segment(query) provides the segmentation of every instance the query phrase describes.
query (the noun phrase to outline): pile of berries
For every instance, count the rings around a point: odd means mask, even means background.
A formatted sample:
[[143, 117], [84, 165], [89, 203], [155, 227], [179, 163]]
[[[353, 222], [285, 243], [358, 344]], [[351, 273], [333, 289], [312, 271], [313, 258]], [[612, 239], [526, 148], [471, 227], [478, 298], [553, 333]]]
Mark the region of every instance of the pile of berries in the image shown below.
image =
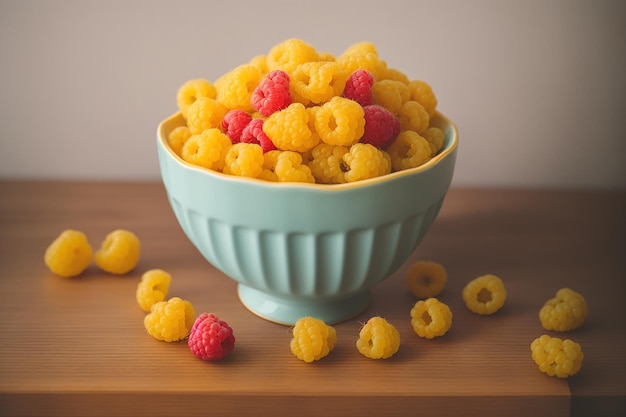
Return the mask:
[[108, 234], [103, 241], [100, 248], [94, 252], [86, 236], [81, 230], [67, 229], [57, 236], [47, 248], [44, 254], [44, 262], [51, 272], [61, 277], [75, 277], [81, 275], [93, 261], [102, 270], [111, 274], [122, 275], [126, 274], [135, 268], [140, 258], [140, 242], [137, 236], [130, 231], [123, 229], [117, 229]]
[[301, 39], [288, 39], [272, 47], [267, 54], [258, 56], [226, 73], [213, 82], [205, 79], [189, 80], [179, 87], [176, 97], [178, 108], [186, 123], [169, 132], [167, 140], [173, 152], [189, 163], [227, 174], [278, 182], [300, 182], [330, 184], [353, 182], [419, 166], [428, 161], [443, 148], [444, 136], [442, 130], [430, 124], [436, 112], [437, 100], [430, 86], [422, 80], [412, 80], [399, 70], [387, 66], [371, 42], [355, 43], [338, 56], [319, 51]]

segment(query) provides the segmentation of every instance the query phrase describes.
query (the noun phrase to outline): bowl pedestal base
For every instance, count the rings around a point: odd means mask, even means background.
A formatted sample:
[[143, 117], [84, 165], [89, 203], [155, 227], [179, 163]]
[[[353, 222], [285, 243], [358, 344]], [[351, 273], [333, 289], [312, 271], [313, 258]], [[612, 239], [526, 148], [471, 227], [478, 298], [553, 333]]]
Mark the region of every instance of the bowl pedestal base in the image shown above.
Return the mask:
[[293, 325], [299, 319], [306, 316], [314, 317], [322, 320], [327, 324], [335, 324], [349, 319], [357, 315], [367, 307], [370, 297], [369, 291], [363, 291], [345, 297], [331, 298], [295, 298], [291, 296], [282, 296], [258, 290], [242, 284], [238, 284], [238, 295], [243, 305], [254, 314], [264, 319], [283, 325]]

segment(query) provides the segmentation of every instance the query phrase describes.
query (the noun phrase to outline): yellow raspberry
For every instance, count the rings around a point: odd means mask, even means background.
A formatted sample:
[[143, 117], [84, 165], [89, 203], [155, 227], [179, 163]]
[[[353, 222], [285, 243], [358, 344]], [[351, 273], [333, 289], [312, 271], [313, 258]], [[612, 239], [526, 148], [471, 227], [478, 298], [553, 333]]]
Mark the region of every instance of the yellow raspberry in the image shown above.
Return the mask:
[[295, 68], [290, 76], [290, 90], [294, 100], [305, 105], [318, 104], [329, 101], [332, 97], [340, 95], [343, 91], [349, 74], [342, 71], [340, 67], [334, 62], [328, 62], [318, 61], [305, 63]]
[[[407, 75], [403, 72], [397, 69], [393, 68], [387, 68], [386, 63], [384, 68], [379, 69], [379, 75], [378, 79], [381, 80], [385, 79], [390, 80], [402, 82], [404, 84], [409, 85], [410, 80]], [[381, 61], [383, 60], [378, 60]]]
[[166, 299], [171, 281], [171, 275], [166, 271], [159, 269], [153, 269], [145, 272], [142, 276], [136, 290], [136, 298], [139, 305], [142, 310], [149, 312], [153, 304], [163, 301]]
[[417, 167], [431, 159], [432, 149], [430, 143], [416, 132], [410, 130], [401, 132], [398, 136], [387, 149], [391, 158], [392, 166], [395, 171], [399, 171]]
[[263, 122], [263, 131], [270, 139], [279, 150], [283, 150], [301, 152], [305, 152], [317, 145], [319, 140], [317, 136], [313, 135], [309, 127], [309, 114], [306, 110], [304, 105], [300, 103], [292, 103], [287, 108], [273, 113]]
[[302, 156], [298, 153], [290, 151], [282, 151], [277, 160], [275, 171], [279, 182], [294, 182], [315, 183], [315, 179], [312, 174], [310, 168], [306, 165], [302, 163]]
[[507, 292], [501, 279], [495, 275], [487, 274], [471, 280], [464, 288], [462, 292], [462, 297], [468, 309], [476, 314], [485, 315], [489, 315], [494, 313], [500, 309], [504, 304], [507, 296]]
[[225, 165], [223, 171], [226, 174], [253, 178], [257, 178], [262, 173], [264, 160], [263, 151], [260, 145], [249, 143], [237, 143], [230, 147], [225, 156]]
[[235, 68], [223, 76], [216, 82], [217, 94], [217, 100], [228, 109], [240, 109], [244, 111], [251, 112], [255, 110], [251, 103], [251, 98], [252, 94], [260, 82], [264, 75], [257, 67], [250, 65], [242, 65]]
[[355, 101], [343, 97], [335, 96], [329, 101], [323, 104], [315, 113], [315, 129], [322, 141], [331, 145], [344, 146], [350, 146], [358, 142], [364, 133], [365, 121], [364, 111], [361, 105]]
[[225, 157], [232, 144], [229, 138], [217, 128], [212, 128], [204, 131], [200, 134], [191, 136], [185, 143], [182, 149], [181, 156], [184, 160], [192, 164], [216, 171], [222, 171], [225, 164]]
[[451, 327], [453, 315], [449, 307], [435, 298], [427, 298], [429, 299], [417, 301], [414, 305], [410, 312], [412, 328], [418, 336], [429, 339], [445, 335]]
[[364, 41], [352, 45], [345, 50], [342, 54], [337, 57], [335, 61], [347, 74], [351, 74], [355, 71], [361, 69], [369, 71], [376, 79], [378, 76], [379, 60], [378, 53], [374, 45], [370, 42]]
[[133, 232], [122, 229], [118, 229], [109, 233], [103, 241], [100, 248], [96, 252], [94, 258], [96, 265], [105, 272], [122, 275], [127, 273], [134, 269], [138, 262], [140, 257], [140, 240]]
[[319, 56], [315, 48], [311, 45], [303, 40], [292, 38], [275, 45], [271, 48], [267, 55], [267, 64], [269, 71], [277, 70], [282, 70], [291, 75], [291, 74], [296, 67], [302, 64], [319, 60]]
[[584, 323], [588, 313], [587, 303], [585, 299], [580, 293], [568, 288], [561, 288], [557, 292], [555, 297], [547, 301], [540, 310], [539, 315], [540, 321], [544, 329], [561, 332], [569, 331], [581, 327]]
[[431, 156], [436, 156], [443, 147], [445, 136], [442, 130], [436, 127], [428, 128], [423, 137], [429, 142], [432, 151]]
[[144, 326], [147, 332], [156, 339], [168, 342], [180, 341], [186, 338], [189, 334], [195, 320], [195, 311], [191, 303], [178, 297], [174, 297], [166, 301], [161, 301], [152, 305], [150, 312], [144, 319]]
[[188, 109], [198, 98], [205, 97], [216, 99], [216, 88], [207, 79], [194, 79], [186, 82], [178, 89], [176, 97], [178, 107], [184, 118], [187, 118]]
[[388, 80], [381, 80], [375, 82], [372, 86], [372, 103], [384, 107], [396, 116], [399, 113], [402, 105], [410, 99], [410, 91], [408, 86], [400, 81]]
[[228, 110], [228, 109], [221, 104], [217, 100], [207, 97], [199, 97], [189, 108], [187, 114], [187, 125], [191, 134], [194, 135], [199, 134], [208, 129], [221, 127], [221, 122]]
[[412, 130], [424, 136], [430, 124], [430, 118], [424, 107], [417, 101], [410, 100], [403, 103], [398, 111], [397, 116], [401, 124], [401, 130]]
[[83, 232], [71, 229], [66, 229], [60, 233], [47, 248], [44, 255], [44, 262], [51, 272], [59, 276], [66, 277], [74, 277], [82, 274], [92, 261], [92, 248]]
[[349, 151], [343, 155], [343, 160], [348, 169], [344, 174], [345, 182], [353, 182], [373, 178], [387, 174], [391, 172], [391, 166], [390, 162], [386, 157], [386, 153], [382, 151], [370, 144], [356, 143], [350, 147]]
[[447, 273], [445, 269], [441, 264], [431, 261], [417, 261], [411, 265], [405, 276], [406, 283], [412, 294], [419, 298], [423, 299], [435, 297], [441, 293], [445, 286], [447, 281]]
[[359, 338], [356, 343], [357, 350], [365, 356], [372, 359], [386, 359], [391, 357], [399, 350], [400, 344], [400, 335], [396, 328], [382, 317], [371, 317], [368, 321], [361, 329], [359, 333]]
[[408, 84], [409, 89], [411, 94], [411, 99], [419, 102], [424, 107], [431, 118], [435, 115], [437, 104], [438, 104], [437, 99], [430, 85], [423, 81], [419, 80], [411, 80]]
[[555, 376], [559, 378], [565, 378], [577, 374], [581, 369], [584, 358], [584, 354], [580, 345], [572, 340], [568, 339], [563, 340], [559, 338], [543, 335], [533, 340], [530, 347], [532, 354], [532, 358], [538, 366], [540, 371], [550, 376]]
[[317, 181], [324, 184], [338, 184], [346, 182], [345, 175], [347, 168], [343, 158], [348, 151], [348, 147], [330, 145], [325, 143], [321, 143], [311, 150], [310, 159], [308, 165]]
[[290, 343], [291, 352], [299, 359], [308, 363], [324, 358], [332, 351], [337, 340], [335, 329], [331, 326], [326, 325], [322, 320], [311, 317], [304, 317], [297, 320], [292, 331], [293, 337]]
[[265, 55], [255, 55], [248, 63], [248, 64], [255, 67], [263, 74], [267, 74], [269, 71], [267, 64], [267, 56]]
[[168, 144], [174, 153], [181, 157], [182, 152], [182, 148], [184, 144], [191, 136], [191, 132], [187, 126], [179, 126], [174, 129], [168, 134], [167, 139]]

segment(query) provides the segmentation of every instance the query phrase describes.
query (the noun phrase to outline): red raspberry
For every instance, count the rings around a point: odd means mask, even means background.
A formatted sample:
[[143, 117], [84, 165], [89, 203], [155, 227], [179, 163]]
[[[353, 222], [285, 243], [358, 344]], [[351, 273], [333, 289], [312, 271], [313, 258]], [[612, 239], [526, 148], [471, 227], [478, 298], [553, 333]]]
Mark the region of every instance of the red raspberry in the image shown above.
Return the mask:
[[281, 110], [287, 107], [291, 104], [292, 100], [290, 93], [290, 80], [289, 76], [286, 72], [279, 70], [274, 70], [269, 73], [262, 80], [252, 94], [251, 101], [253, 107], [266, 117], [277, 111]]
[[225, 322], [212, 313], [202, 313], [195, 321], [190, 332], [188, 340], [188, 345], [193, 354], [203, 360], [210, 361], [220, 360], [227, 356], [234, 349], [235, 339], [231, 327]]
[[399, 133], [400, 127], [399, 120], [389, 111], [383, 107], [378, 105], [363, 106], [365, 121], [365, 128], [364, 133], [360, 140], [363, 143], [368, 143], [379, 148], [383, 148], [393, 141]]
[[222, 121], [222, 129], [224, 133], [228, 136], [233, 144], [240, 142], [241, 138], [242, 132], [246, 126], [252, 119], [251, 115], [244, 111], [239, 109], [234, 109], [227, 112]]
[[370, 72], [366, 70], [360, 69], [352, 73], [348, 79], [344, 88], [343, 97], [356, 101], [363, 106], [369, 106], [372, 102], [372, 96], [371, 89], [374, 82], [374, 78]]
[[243, 130], [241, 137], [241, 142], [259, 144], [263, 150], [264, 153], [277, 149], [273, 143], [269, 137], [265, 134], [262, 128], [263, 126], [263, 119], [252, 119], [246, 126]]

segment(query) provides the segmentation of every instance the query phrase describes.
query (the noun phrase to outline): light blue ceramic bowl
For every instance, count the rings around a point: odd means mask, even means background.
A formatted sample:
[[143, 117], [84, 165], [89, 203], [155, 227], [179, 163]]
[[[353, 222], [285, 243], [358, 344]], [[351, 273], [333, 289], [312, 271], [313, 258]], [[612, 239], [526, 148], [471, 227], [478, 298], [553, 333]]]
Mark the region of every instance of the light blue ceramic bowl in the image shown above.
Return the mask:
[[157, 143], [161, 174], [170, 204], [185, 234], [209, 262], [238, 283], [238, 294], [242, 303], [256, 315], [274, 322], [290, 325], [303, 316], [314, 316], [328, 323], [336, 323], [355, 316], [366, 307], [373, 287], [397, 270], [421, 242], [439, 211], [452, 179], [457, 151], [458, 135], [455, 125], [440, 113], [430, 122], [444, 130], [445, 142], [440, 154], [420, 167], [350, 184], [331, 185], [269, 182], [227, 175], [197, 167], [185, 162], [170, 150], [166, 140], [168, 132], [185, 123], [179, 113], [161, 122], [158, 128]]

